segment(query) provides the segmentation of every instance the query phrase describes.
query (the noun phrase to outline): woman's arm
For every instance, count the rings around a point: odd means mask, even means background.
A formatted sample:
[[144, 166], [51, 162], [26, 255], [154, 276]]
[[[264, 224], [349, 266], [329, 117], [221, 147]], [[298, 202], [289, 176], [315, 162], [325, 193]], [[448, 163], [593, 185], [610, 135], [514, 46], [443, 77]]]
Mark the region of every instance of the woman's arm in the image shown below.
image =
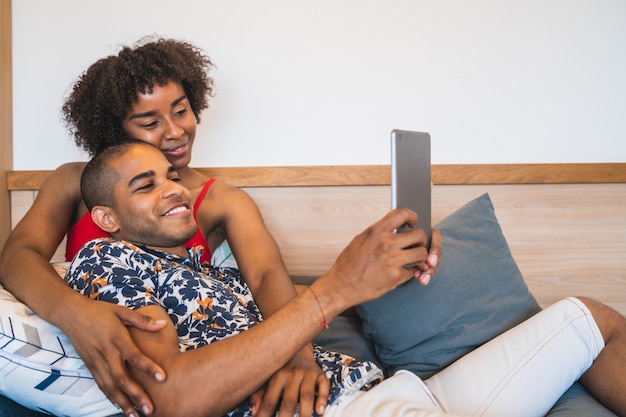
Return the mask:
[[63, 165], [51, 173], [42, 185], [32, 206], [12, 232], [7, 241], [0, 262], [0, 283], [43, 318], [55, 324], [60, 324], [59, 316], [63, 314], [58, 307], [68, 297], [75, 297], [50, 264], [50, 259], [63, 239], [81, 199], [80, 190], [80, 177], [84, 163], [71, 163]]
[[277, 371], [287, 363], [287, 358], [291, 357], [319, 332], [320, 311], [312, 294], [305, 294], [285, 306], [271, 318], [263, 321], [246, 332], [218, 341], [197, 349], [180, 352], [176, 330], [161, 306], [142, 307], [138, 311], [169, 322], [165, 331], [152, 333], [130, 328], [131, 333], [138, 346], [156, 361], [163, 364], [169, 378], [163, 383], [157, 383], [141, 373], [134, 373], [135, 377], [145, 386], [155, 403], [155, 416], [222, 416], [239, 405], [270, 378]]
[[[216, 181], [210, 188], [200, 209], [198, 220], [202, 227], [203, 220], [224, 230], [242, 275], [246, 281], [264, 317], [269, 317], [297, 295], [294, 287], [284, 265], [278, 246], [266, 227], [256, 203], [241, 189]], [[302, 398], [314, 397], [317, 392], [326, 392], [329, 387], [329, 382], [314, 359], [312, 345], [308, 343], [290, 357], [285, 366], [272, 376], [268, 384], [252, 396], [251, 401], [259, 409], [258, 416], [272, 415], [278, 403], [282, 400], [282, 409], [293, 406], [292, 415], [296, 406], [305, 407], [309, 406], [307, 401], [302, 402]], [[326, 398], [318, 396], [316, 403], [318, 407], [326, 404]]]
[[268, 317], [275, 311], [296, 295], [295, 291], [285, 267], [276, 242], [267, 229], [256, 204], [243, 190], [220, 181], [216, 180], [209, 189], [197, 215], [198, 222], [205, 236], [215, 229], [220, 228], [225, 230], [226, 236], [242, 275], [246, 281], [254, 296], [256, 301], [264, 316]]
[[50, 263], [51, 258], [63, 238], [82, 199], [80, 192], [80, 177], [85, 163], [70, 163], [61, 166], [50, 174], [42, 186], [33, 205], [9, 236], [0, 260], [0, 283], [44, 319], [59, 327], [69, 338], [102, 390], [127, 413], [133, 410], [130, 398], [135, 405], [152, 407], [145, 390], [130, 378], [125, 361], [152, 376], [163, 372], [160, 367], [141, 353], [132, 340], [126, 326], [130, 325], [149, 330], [158, 330], [163, 327], [147, 317], [122, 307], [94, 302], [71, 290], [59, 276]]

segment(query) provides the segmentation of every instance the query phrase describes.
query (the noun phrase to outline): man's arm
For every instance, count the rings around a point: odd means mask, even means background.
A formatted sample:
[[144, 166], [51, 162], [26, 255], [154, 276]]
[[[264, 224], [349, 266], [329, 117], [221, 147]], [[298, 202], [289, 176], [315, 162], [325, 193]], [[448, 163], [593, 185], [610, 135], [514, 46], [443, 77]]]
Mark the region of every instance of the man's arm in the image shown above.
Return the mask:
[[180, 352], [176, 330], [163, 309], [159, 306], [143, 307], [137, 311], [157, 319], [166, 319], [169, 323], [165, 331], [153, 333], [131, 328], [131, 335], [141, 350], [163, 366], [168, 376], [166, 381], [158, 383], [140, 372], [133, 372], [133, 376], [139, 380], [154, 400], [156, 416], [184, 415], [189, 416], [222, 416], [239, 405], [263, 384], [320, 331], [320, 313], [311, 294], [305, 294], [291, 302], [269, 319], [265, 320], [244, 333], [218, 341], [197, 349]]
[[[284, 265], [278, 246], [266, 227], [256, 203], [241, 189], [219, 181], [215, 181], [208, 193], [198, 215], [201, 224], [218, 224], [225, 230], [229, 244], [234, 254], [241, 272], [253, 295], [256, 302], [264, 317], [269, 317], [295, 296], [296, 292]], [[291, 360], [273, 377], [271, 382], [254, 396], [252, 400], [259, 409], [259, 417], [273, 414], [275, 408], [279, 401], [284, 412], [293, 414], [298, 405], [306, 411], [313, 406], [307, 398], [315, 398], [316, 393], [327, 391], [330, 383], [314, 360], [312, 345], [308, 344], [292, 356]], [[326, 405], [326, 398], [319, 394], [315, 403], [318, 408]]]
[[217, 180], [211, 185], [197, 216], [200, 224], [207, 224], [218, 225], [225, 230], [227, 239], [232, 250], [242, 275], [246, 281], [264, 317], [268, 317], [296, 295], [295, 291], [285, 267], [276, 242], [267, 229], [257, 206], [247, 193], [240, 189]]
[[[242, 190], [216, 180], [205, 197], [207, 201], [200, 207], [199, 219], [201, 224], [220, 224], [226, 231], [228, 240], [242, 273], [264, 317], [269, 317], [282, 306], [297, 295], [284, 265], [278, 246], [266, 227], [256, 203]], [[294, 411], [297, 405], [307, 410], [311, 407], [307, 398], [315, 397], [317, 389], [323, 391], [328, 388], [328, 381], [324, 378], [321, 370], [314, 362], [311, 344], [299, 351], [271, 382], [267, 391], [257, 393], [254, 398], [255, 403], [259, 408], [259, 417], [265, 417], [272, 414], [277, 403], [282, 399], [282, 409]], [[423, 262], [419, 267], [423, 272], [419, 280], [426, 284], [437, 268], [436, 263]], [[437, 231], [434, 229], [429, 260], [439, 257], [440, 247]], [[327, 399], [318, 394], [315, 401], [315, 408], [324, 407]]]
[[[245, 332], [197, 349], [179, 353], [176, 331], [171, 324], [164, 332], [150, 333], [135, 329], [129, 329], [138, 346], [154, 360], [161, 363], [169, 378], [160, 384], [137, 372], [134, 376], [142, 382], [155, 403], [155, 415], [211, 415], [220, 416], [237, 406], [260, 387], [298, 351], [313, 339], [320, 330], [322, 321], [330, 320], [348, 307], [358, 303], [374, 299], [414, 276], [416, 271], [402, 266], [426, 260], [427, 254], [424, 246], [425, 236], [420, 230], [397, 234], [393, 230], [404, 223], [415, 223], [415, 214], [405, 209], [394, 211], [356, 237], [342, 253], [330, 271], [314, 283], [309, 290], [292, 299], [270, 317]], [[157, 306], [141, 308], [142, 313], [151, 315], [155, 319], [167, 318], [166, 312]], [[409, 249], [403, 249], [416, 244], [422, 245]]]

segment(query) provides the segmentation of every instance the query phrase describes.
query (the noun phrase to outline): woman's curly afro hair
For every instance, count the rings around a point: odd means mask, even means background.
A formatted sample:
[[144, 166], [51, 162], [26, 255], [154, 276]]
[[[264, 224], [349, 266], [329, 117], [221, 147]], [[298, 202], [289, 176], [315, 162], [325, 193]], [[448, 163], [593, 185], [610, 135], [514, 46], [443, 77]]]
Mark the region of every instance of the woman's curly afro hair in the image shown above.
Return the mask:
[[71, 91], [62, 108], [62, 112], [68, 129], [75, 139], [76, 144], [86, 150], [92, 156], [111, 145], [116, 144], [128, 138], [122, 127], [122, 122], [138, 98], [139, 93], [151, 93], [155, 84], [163, 85], [170, 81], [181, 83], [198, 122], [202, 111], [208, 107], [208, 99], [213, 93], [213, 80], [208, 74], [213, 65], [209, 58], [198, 48], [188, 43], [170, 39], [144, 39], [133, 47], [124, 46], [119, 53], [99, 60], [87, 69], [72, 86]]

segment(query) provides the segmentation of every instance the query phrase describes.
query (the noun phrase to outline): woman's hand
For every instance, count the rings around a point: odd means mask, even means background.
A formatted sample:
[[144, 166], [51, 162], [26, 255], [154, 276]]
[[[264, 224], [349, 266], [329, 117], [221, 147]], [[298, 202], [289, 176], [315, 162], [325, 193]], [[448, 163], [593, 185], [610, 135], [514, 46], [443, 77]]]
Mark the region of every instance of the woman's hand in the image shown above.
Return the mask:
[[130, 335], [126, 326], [131, 326], [148, 331], [158, 331], [165, 327], [165, 322], [155, 320], [148, 316], [137, 313], [127, 308], [109, 303], [91, 300], [81, 295], [85, 302], [78, 302], [67, 308], [68, 317], [64, 322], [63, 330], [72, 342], [76, 350], [93, 376], [99, 387], [110, 401], [121, 409], [128, 416], [137, 416], [134, 405], [148, 416], [155, 408], [145, 389], [130, 377], [128, 367], [133, 367], [152, 376], [157, 381], [165, 381], [165, 373], [161, 367], [146, 356], [137, 348]]

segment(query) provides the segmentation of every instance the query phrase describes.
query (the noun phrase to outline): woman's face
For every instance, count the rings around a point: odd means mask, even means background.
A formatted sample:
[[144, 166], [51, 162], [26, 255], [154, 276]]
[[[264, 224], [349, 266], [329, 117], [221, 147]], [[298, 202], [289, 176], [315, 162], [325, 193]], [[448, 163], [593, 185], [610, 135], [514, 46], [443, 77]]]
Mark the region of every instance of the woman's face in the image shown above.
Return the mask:
[[176, 82], [169, 82], [162, 86], [154, 85], [152, 93], [139, 93], [137, 101], [122, 122], [122, 126], [131, 138], [138, 139], [151, 144], [160, 149], [172, 165], [178, 169], [187, 167], [191, 159], [192, 148], [196, 133], [197, 121], [182, 86]]

